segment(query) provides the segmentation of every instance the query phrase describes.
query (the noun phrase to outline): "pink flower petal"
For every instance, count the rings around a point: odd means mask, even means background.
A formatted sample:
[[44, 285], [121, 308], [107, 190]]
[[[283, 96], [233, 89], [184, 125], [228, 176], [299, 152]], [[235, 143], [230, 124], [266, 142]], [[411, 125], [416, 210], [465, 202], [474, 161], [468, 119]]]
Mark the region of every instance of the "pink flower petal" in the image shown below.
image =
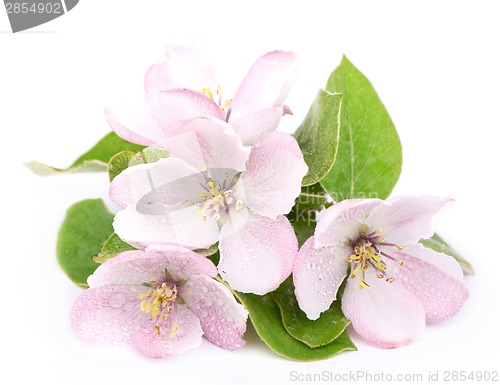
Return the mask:
[[425, 309], [427, 321], [436, 321], [449, 318], [458, 312], [468, 297], [468, 291], [463, 282], [463, 277], [458, 263], [451, 257], [441, 253], [437, 253], [421, 245], [415, 244], [406, 245], [405, 250], [393, 252], [392, 256], [399, 260], [403, 261], [403, 266], [394, 263], [391, 267], [391, 272], [397, 280], [417, 297]]
[[425, 312], [418, 298], [397, 281], [390, 283], [383, 279], [377, 278], [374, 270], [369, 270], [365, 276], [365, 281], [372, 287], [360, 289], [360, 277], [349, 278], [342, 299], [342, 310], [344, 314], [351, 322], [357, 333], [367, 340], [382, 348], [393, 348], [409, 344], [417, 338], [425, 327]]
[[377, 199], [346, 199], [330, 207], [321, 213], [315, 231], [315, 248], [342, 245], [347, 241], [356, 241], [360, 235], [360, 227], [367, 222], [371, 215], [371, 211], [385, 202]]
[[192, 166], [200, 170], [207, 168], [227, 168], [240, 171], [245, 168], [245, 163], [248, 158], [249, 150], [243, 146], [240, 138], [234, 132], [230, 125], [220, 120], [204, 118], [199, 118], [193, 120], [176, 132], [176, 135], [165, 139], [164, 146], [170, 152], [171, 156], [182, 159]]
[[219, 272], [223, 279], [227, 281], [233, 289], [243, 292], [249, 292], [260, 295], [265, 294], [276, 289], [291, 273], [294, 260], [298, 250], [297, 240], [294, 231], [286, 217], [280, 216], [274, 220], [254, 214], [250, 214], [245, 217], [246, 222], [242, 224], [229, 221], [221, 229], [219, 248], [220, 254], [220, 261], [218, 267]]
[[209, 277], [200, 275], [198, 276], [192, 276], [185, 285], [180, 287], [179, 294], [184, 301], [187, 307], [198, 317], [205, 336], [209, 341], [221, 347], [228, 349], [234, 349], [243, 346], [245, 342], [242, 337], [246, 329], [246, 322], [248, 314], [242, 305], [236, 302], [234, 297], [227, 287], [220, 283], [215, 281]]
[[180, 281], [189, 278], [194, 275], [206, 275], [210, 277], [213, 277], [217, 275], [217, 270], [212, 261], [205, 257], [192, 251], [173, 246], [152, 246], [145, 249], [149, 253], [162, 253], [164, 260], [164, 268], [166, 268], [174, 280], [175, 281]]
[[304, 244], [300, 250], [294, 265], [293, 272], [293, 280], [295, 288], [295, 293], [300, 307], [306, 314], [309, 319], [314, 320], [318, 318], [323, 311], [327, 310], [336, 298], [338, 289], [347, 273], [347, 265], [346, 260], [349, 256], [352, 250], [349, 246], [327, 247], [316, 249], [314, 247], [314, 237], [310, 237]]
[[[143, 354], [149, 357], [156, 358], [161, 358], [169, 355], [178, 354], [197, 347], [201, 345], [203, 332], [198, 319], [191, 311], [184, 306], [180, 305], [170, 314], [168, 321], [162, 322], [158, 325], [151, 321], [149, 321], [136, 333], [132, 336], [132, 343], [135, 348]], [[160, 333], [158, 334], [154, 326], [159, 326]], [[177, 332], [175, 330], [176, 326], [178, 326]]]
[[245, 145], [251, 145], [262, 135], [268, 132], [274, 131], [278, 126], [281, 120], [282, 116], [290, 111], [284, 106], [272, 106], [266, 108], [241, 111], [237, 114], [231, 113], [229, 121], [242, 140]]
[[273, 106], [277, 106], [282, 104], [289, 92], [297, 74], [297, 67], [296, 56], [293, 52], [277, 51], [273, 51], [262, 56], [253, 64], [233, 98], [232, 113], [236, 114], [240, 111], [244, 112], [250, 110], [261, 110]]
[[421, 238], [430, 238], [434, 233], [434, 227], [433, 223], [435, 218], [444, 208], [450, 204], [453, 200], [449, 198], [439, 198], [431, 196], [421, 195], [423, 196], [404, 196], [392, 199], [382, 204], [375, 210], [371, 214], [369, 221], [375, 228], [379, 227], [383, 230], [382, 234], [388, 242], [399, 244], [414, 243], [418, 242]]
[[164, 137], [167, 137], [191, 120], [197, 117], [211, 117], [223, 120], [223, 114], [220, 108], [213, 100], [198, 92], [186, 89], [175, 89], [162, 92], [153, 90], [144, 97], [136, 97], [129, 101], [125, 101], [120, 105], [105, 110], [108, 122], [117, 135], [130, 142], [146, 145], [155, 145], [162, 146]]
[[274, 219], [280, 215], [288, 213], [294, 205], [295, 200], [301, 192], [301, 182], [308, 169], [296, 140], [290, 135], [284, 133], [274, 132], [263, 136], [253, 145], [246, 169], [241, 178], [243, 183], [245, 198], [245, 202], [251, 210], [269, 218]]
[[149, 68], [146, 74], [144, 83], [146, 91], [153, 89], [166, 90], [176, 88], [189, 88], [194, 90], [201, 91], [203, 87], [210, 88], [215, 94], [216, 88], [219, 84], [212, 69], [207, 64], [200, 54], [198, 48], [192, 45], [175, 43], [171, 43], [167, 48], [166, 53], [166, 60], [155, 64]]
[[162, 254], [150, 252], [146, 253], [142, 251], [136, 250], [121, 253], [115, 257], [101, 264], [96, 270], [88, 279], [88, 283], [91, 288], [107, 285], [117, 284], [140, 285], [164, 277], [165, 258]]
[[146, 247], [156, 245], [179, 245], [191, 249], [207, 248], [217, 242], [219, 233], [219, 229], [216, 220], [212, 218], [204, 221], [198, 213], [199, 208], [195, 206], [191, 206], [179, 207], [170, 211], [163, 215], [149, 215], [138, 212], [134, 206], [130, 205], [116, 214], [113, 225], [117, 235], [126, 242], [139, 247]]
[[118, 345], [130, 343], [132, 335], [147, 321], [147, 315], [140, 311], [140, 300], [139, 295], [148, 289], [140, 286], [119, 284], [117, 285], [107, 285], [88, 289], [76, 300], [71, 311], [70, 320], [72, 327], [83, 341], [88, 344], [95, 345], [99, 344]]
[[[128, 168], [114, 178], [110, 186], [109, 195], [114, 202], [123, 207], [134, 204], [155, 188], [166, 185], [172, 182], [180, 181], [187, 177], [197, 174], [199, 172], [180, 159], [170, 158], [165, 158], [153, 163], [137, 165]], [[182, 190], [175, 184], [175, 190]], [[181, 201], [186, 198], [180, 198]]]

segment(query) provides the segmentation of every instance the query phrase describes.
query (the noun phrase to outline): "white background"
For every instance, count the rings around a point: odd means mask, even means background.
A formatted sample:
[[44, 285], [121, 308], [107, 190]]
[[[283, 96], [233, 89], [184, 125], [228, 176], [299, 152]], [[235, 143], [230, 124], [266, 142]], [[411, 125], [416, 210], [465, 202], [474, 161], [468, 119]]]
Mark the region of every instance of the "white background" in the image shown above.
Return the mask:
[[[82, 0], [68, 15], [23, 33], [11, 34], [6, 14], [0, 12], [0, 124], [2, 156], [1, 221], [3, 225], [0, 276], [2, 303], [0, 310], [0, 345], [4, 356], [0, 365], [1, 383], [102, 384], [170, 383], [185, 384], [294, 384], [292, 371], [302, 374], [328, 372], [343, 374], [364, 369], [372, 374], [422, 373], [425, 380], [429, 372], [440, 371], [441, 381], [446, 370], [499, 370], [500, 325], [498, 170], [500, 83], [499, 67], [500, 10], [493, 1], [256, 1], [164, 1]], [[72, 303], [82, 290], [74, 286], [59, 269], [54, 254], [57, 231], [68, 206], [81, 199], [103, 197], [106, 201], [107, 180], [104, 174], [68, 175], [43, 178], [33, 175], [22, 164], [33, 159], [64, 168], [109, 131], [102, 109], [118, 96], [141, 92], [143, 75], [150, 64], [163, 58], [165, 45], [173, 38], [192, 38], [202, 47], [221, 77], [228, 80], [228, 98], [257, 56], [274, 49], [295, 50], [301, 57], [301, 74], [287, 102], [296, 115], [284, 118], [282, 129], [290, 132], [299, 125], [315, 95], [344, 54], [370, 78], [394, 120], [401, 137], [404, 154], [403, 173], [393, 195], [426, 193], [456, 197], [456, 204], [438, 224], [439, 232], [476, 267], [476, 275], [465, 277], [471, 296], [456, 318], [430, 326], [415, 344], [395, 350], [379, 350], [354, 337], [360, 351], [313, 363], [293, 363], [271, 353], [251, 329], [247, 332], [247, 347], [230, 353], [205, 342], [199, 349], [163, 360], [149, 360], [129, 348], [90, 348], [82, 345], [69, 326], [68, 317]]]

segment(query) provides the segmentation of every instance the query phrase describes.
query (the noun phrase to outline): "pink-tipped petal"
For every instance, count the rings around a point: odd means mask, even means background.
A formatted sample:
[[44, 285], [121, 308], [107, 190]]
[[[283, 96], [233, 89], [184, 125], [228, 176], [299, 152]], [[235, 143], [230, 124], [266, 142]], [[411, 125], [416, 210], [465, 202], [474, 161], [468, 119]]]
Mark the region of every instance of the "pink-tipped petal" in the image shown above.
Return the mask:
[[268, 132], [274, 131], [278, 126], [281, 120], [282, 116], [286, 114], [289, 110], [285, 110], [285, 106], [273, 106], [265, 108], [241, 111], [238, 114], [231, 112], [229, 121], [242, 140], [245, 145], [251, 145], [262, 135]]
[[430, 238], [434, 233], [434, 218], [444, 209], [454, 201], [450, 198], [441, 198], [425, 195], [420, 196], [402, 196], [390, 200], [381, 205], [375, 210], [371, 214], [370, 222], [374, 228], [380, 227], [383, 231], [382, 234], [388, 242], [399, 244], [414, 243], [418, 242], [421, 238]]
[[240, 138], [235, 133], [230, 125], [220, 120], [204, 118], [199, 118], [193, 120], [176, 132], [176, 135], [165, 139], [164, 147], [170, 152], [171, 156], [182, 159], [192, 166], [200, 170], [208, 168], [226, 168], [240, 171], [244, 169], [249, 155], [249, 149], [243, 146]]
[[242, 173], [242, 179], [245, 196], [245, 202], [251, 210], [263, 216], [273, 219], [290, 211], [301, 191], [301, 182], [308, 169], [296, 140], [290, 135], [284, 133], [274, 132], [263, 136], [256, 142], [252, 148], [245, 172]]
[[[297, 241], [294, 231], [286, 217], [280, 216], [275, 220], [255, 214], [247, 214], [245, 223], [234, 223], [230, 221], [223, 226], [221, 230], [219, 247], [220, 255], [220, 261], [218, 267], [219, 272], [223, 279], [227, 281], [234, 290], [262, 295], [274, 290], [290, 275], [298, 249]], [[235, 215], [243, 215], [242, 211]]]
[[[196, 174], [199, 172], [180, 159], [172, 158], [165, 158], [153, 163], [136, 165], [128, 168], [114, 178], [110, 185], [109, 194], [112, 200], [120, 206], [125, 207], [129, 205], [134, 204], [153, 190], [165, 185], [170, 184], [174, 187], [173, 192], [183, 190], [175, 187], [188, 177]], [[180, 197], [181, 201], [185, 198]]]
[[294, 265], [293, 272], [293, 280], [295, 288], [295, 293], [300, 307], [306, 314], [309, 319], [314, 320], [318, 318], [323, 311], [327, 310], [336, 298], [337, 291], [347, 273], [347, 265], [346, 260], [349, 256], [351, 250], [348, 246], [336, 247], [327, 247], [316, 249], [314, 247], [314, 237], [310, 237], [304, 244], [300, 250]]
[[206, 339], [222, 348], [233, 349], [243, 346], [245, 342], [242, 337], [246, 329], [246, 322], [248, 314], [242, 305], [237, 302], [232, 294], [227, 287], [207, 276], [198, 275], [190, 278], [187, 283], [179, 288], [179, 293], [188, 308], [198, 317]]
[[321, 213], [315, 231], [315, 248], [326, 247], [345, 244], [346, 241], [356, 241], [360, 236], [360, 229], [362, 225], [366, 224], [371, 215], [371, 211], [385, 202], [377, 199], [346, 199], [330, 207]]
[[262, 56], [253, 64], [233, 98], [233, 113], [238, 113], [239, 111], [256, 110], [281, 105], [284, 101], [289, 92], [297, 74], [297, 57], [293, 52], [277, 51], [273, 51]]
[[390, 283], [384, 278], [377, 278], [374, 270], [370, 270], [365, 275], [365, 281], [372, 287], [360, 289], [360, 276], [349, 278], [342, 299], [342, 310], [344, 314], [351, 322], [357, 333], [367, 340], [382, 348], [394, 348], [412, 343], [421, 333], [425, 326], [425, 311], [418, 298], [397, 281]]
[[211, 88], [214, 93], [219, 85], [213, 71], [200, 54], [198, 48], [192, 45], [175, 43], [171, 43], [167, 48], [166, 53], [166, 60], [157, 63], [151, 66], [146, 74], [144, 83], [146, 91], [153, 89], [164, 90], [179, 88], [188, 88], [199, 91], [203, 88]]
[[208, 258], [189, 250], [174, 246], [155, 246], [147, 247], [146, 252], [161, 253], [164, 259], [164, 264], [174, 281], [180, 281], [189, 278], [194, 275], [206, 275], [210, 277], [217, 275], [217, 268]]
[[[157, 325], [153, 322], [149, 321], [138, 331], [132, 336], [132, 344], [138, 351], [147, 356], [153, 358], [160, 358], [175, 354], [179, 354], [191, 349], [195, 348], [201, 345], [203, 332], [198, 319], [192, 312], [183, 305], [178, 305], [175, 309], [169, 316], [169, 318], [166, 322], [162, 321]], [[159, 329], [155, 329], [154, 326], [159, 326]]]
[[116, 214], [113, 225], [116, 233], [120, 238], [129, 243], [141, 247], [146, 247], [156, 245], [179, 245], [191, 249], [207, 248], [217, 242], [219, 233], [218, 225], [215, 219], [211, 218], [205, 220], [198, 214], [199, 208], [193, 205], [184, 207], [180, 204], [177, 209], [173, 209], [163, 215], [149, 215], [138, 212], [134, 206], [130, 205]]
[[121, 285], [107, 285], [88, 289], [76, 300], [71, 311], [70, 320], [72, 327], [84, 342], [91, 345], [103, 344], [112, 345], [120, 345], [130, 343], [132, 335], [140, 329], [147, 320], [147, 316], [140, 311], [140, 296], [147, 288], [139, 286]]
[[134, 250], [121, 253], [115, 257], [101, 264], [96, 270], [88, 279], [88, 283], [91, 288], [107, 285], [116, 284], [141, 285], [148, 282], [159, 279], [164, 276], [165, 258], [162, 254], [150, 252], [146, 253], [139, 250]]
[[218, 105], [212, 100], [199, 92], [186, 89], [176, 89], [162, 92], [154, 90], [143, 97], [136, 97], [129, 101], [123, 101], [121, 105], [110, 108], [105, 111], [108, 122], [114, 131], [125, 140], [144, 145], [155, 145], [162, 146], [164, 138], [169, 136], [195, 117], [212, 117], [218, 119], [223, 119], [223, 115]]
[[427, 321], [436, 321], [449, 318], [458, 312], [468, 297], [468, 291], [463, 282], [463, 277], [458, 263], [451, 257], [441, 253], [437, 253], [419, 244], [411, 244], [406, 246], [404, 250], [394, 252], [392, 256], [403, 263], [403, 265], [395, 264], [391, 268], [391, 272], [398, 281], [418, 298], [425, 309]]

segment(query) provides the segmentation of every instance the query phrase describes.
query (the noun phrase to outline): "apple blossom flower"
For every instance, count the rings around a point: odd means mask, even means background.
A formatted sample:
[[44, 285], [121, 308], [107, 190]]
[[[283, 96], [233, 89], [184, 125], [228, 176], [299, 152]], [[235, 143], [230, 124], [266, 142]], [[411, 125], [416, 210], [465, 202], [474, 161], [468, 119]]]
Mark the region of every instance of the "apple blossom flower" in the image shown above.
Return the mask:
[[113, 180], [110, 187], [110, 197], [124, 209], [117, 213], [114, 220], [114, 229], [121, 239], [138, 247], [146, 247], [154, 245], [179, 245], [193, 250], [207, 248], [219, 242], [220, 260], [218, 266], [219, 274], [237, 291], [264, 294], [275, 289], [290, 275], [298, 249], [297, 240], [293, 229], [284, 214], [289, 212], [301, 190], [301, 182], [308, 169], [295, 139], [289, 134], [273, 132], [262, 135], [250, 149], [244, 146], [229, 124], [216, 119], [199, 118], [193, 120], [178, 130], [177, 135], [165, 139], [164, 144], [171, 156], [154, 163], [137, 165], [126, 169]]
[[293, 52], [274, 51], [261, 56], [253, 65], [232, 99], [223, 100], [221, 83], [216, 79], [213, 71], [203, 62], [197, 48], [189, 45], [170, 45], [167, 49], [167, 60], [152, 65], [145, 76], [145, 87], [147, 95], [138, 102], [134, 100], [131, 104], [126, 103], [106, 110], [108, 122], [117, 134], [128, 141], [140, 144], [161, 146], [163, 139], [171, 134], [172, 126], [180, 122], [184, 123], [195, 117], [210, 117], [220, 119], [230, 123], [241, 137], [245, 145], [252, 145], [261, 134], [275, 130], [283, 116], [292, 112], [283, 103], [290, 89], [296, 74], [296, 56]]
[[71, 312], [71, 324], [82, 340], [89, 344], [130, 344], [147, 356], [156, 358], [180, 353], [198, 346], [202, 343], [202, 335], [211, 342], [223, 348], [230, 349], [241, 347], [244, 343], [242, 336], [246, 329], [247, 312], [236, 300], [227, 287], [211, 278], [217, 274], [216, 268], [208, 259], [188, 250], [154, 249], [146, 251], [133, 251], [125, 252], [102, 264], [88, 279], [89, 288], [76, 301]]
[[463, 273], [457, 262], [450, 256], [436, 252], [419, 244], [419, 240], [434, 235], [433, 222], [435, 216], [450, 203], [451, 199], [442, 199], [429, 196], [401, 197], [385, 201], [374, 199], [354, 199], [341, 201], [324, 211], [318, 221], [314, 236], [305, 242], [300, 251], [294, 266], [293, 277], [297, 299], [300, 307], [310, 319], [317, 319], [322, 311], [327, 310], [336, 298], [338, 289], [346, 276], [348, 267], [350, 271], [342, 298], [342, 311], [351, 322], [357, 333], [367, 340], [383, 348], [392, 348], [411, 343], [424, 328], [426, 321], [432, 322], [448, 318], [457, 313], [468, 296], [468, 291], [463, 282]]

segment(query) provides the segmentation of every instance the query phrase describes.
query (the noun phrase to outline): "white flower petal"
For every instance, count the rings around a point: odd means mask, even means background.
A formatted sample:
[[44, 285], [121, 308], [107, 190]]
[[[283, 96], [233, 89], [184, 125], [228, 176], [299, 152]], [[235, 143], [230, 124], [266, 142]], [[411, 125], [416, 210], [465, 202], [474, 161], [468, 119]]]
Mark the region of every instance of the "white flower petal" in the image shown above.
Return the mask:
[[280, 216], [274, 220], [254, 214], [248, 214], [244, 223], [226, 223], [222, 228], [219, 246], [220, 260], [218, 267], [219, 272], [223, 279], [227, 281], [233, 289], [243, 292], [248, 292], [261, 295], [274, 290], [290, 275], [298, 249], [297, 241], [294, 231], [286, 217]]
[[308, 169], [296, 140], [290, 135], [284, 133], [273, 132], [264, 135], [253, 145], [246, 169], [241, 175], [245, 196], [245, 202], [251, 210], [269, 218], [274, 219], [280, 215], [286, 214], [290, 211], [301, 191], [301, 182]]
[[293, 272], [293, 280], [295, 288], [295, 293], [300, 307], [306, 314], [308, 318], [314, 320], [318, 318], [322, 312], [328, 309], [337, 297], [337, 291], [341, 284], [347, 273], [347, 265], [346, 260], [349, 256], [352, 249], [348, 246], [314, 248], [314, 237], [310, 237], [304, 244], [300, 250], [294, 265]]
[[425, 326], [425, 311], [418, 298], [397, 281], [390, 283], [384, 278], [377, 278], [374, 269], [365, 274], [365, 280], [371, 287], [360, 289], [359, 276], [349, 278], [342, 299], [342, 310], [344, 314], [351, 322], [357, 333], [367, 340], [382, 348], [393, 348], [409, 344], [415, 340], [422, 332]]
[[425, 195], [419, 196], [403, 196], [392, 199], [380, 205], [371, 212], [369, 223], [375, 228], [380, 228], [383, 230], [382, 235], [389, 242], [398, 244], [415, 243], [421, 239], [431, 237], [434, 233], [434, 221], [437, 215], [454, 201], [450, 198], [441, 198]]

